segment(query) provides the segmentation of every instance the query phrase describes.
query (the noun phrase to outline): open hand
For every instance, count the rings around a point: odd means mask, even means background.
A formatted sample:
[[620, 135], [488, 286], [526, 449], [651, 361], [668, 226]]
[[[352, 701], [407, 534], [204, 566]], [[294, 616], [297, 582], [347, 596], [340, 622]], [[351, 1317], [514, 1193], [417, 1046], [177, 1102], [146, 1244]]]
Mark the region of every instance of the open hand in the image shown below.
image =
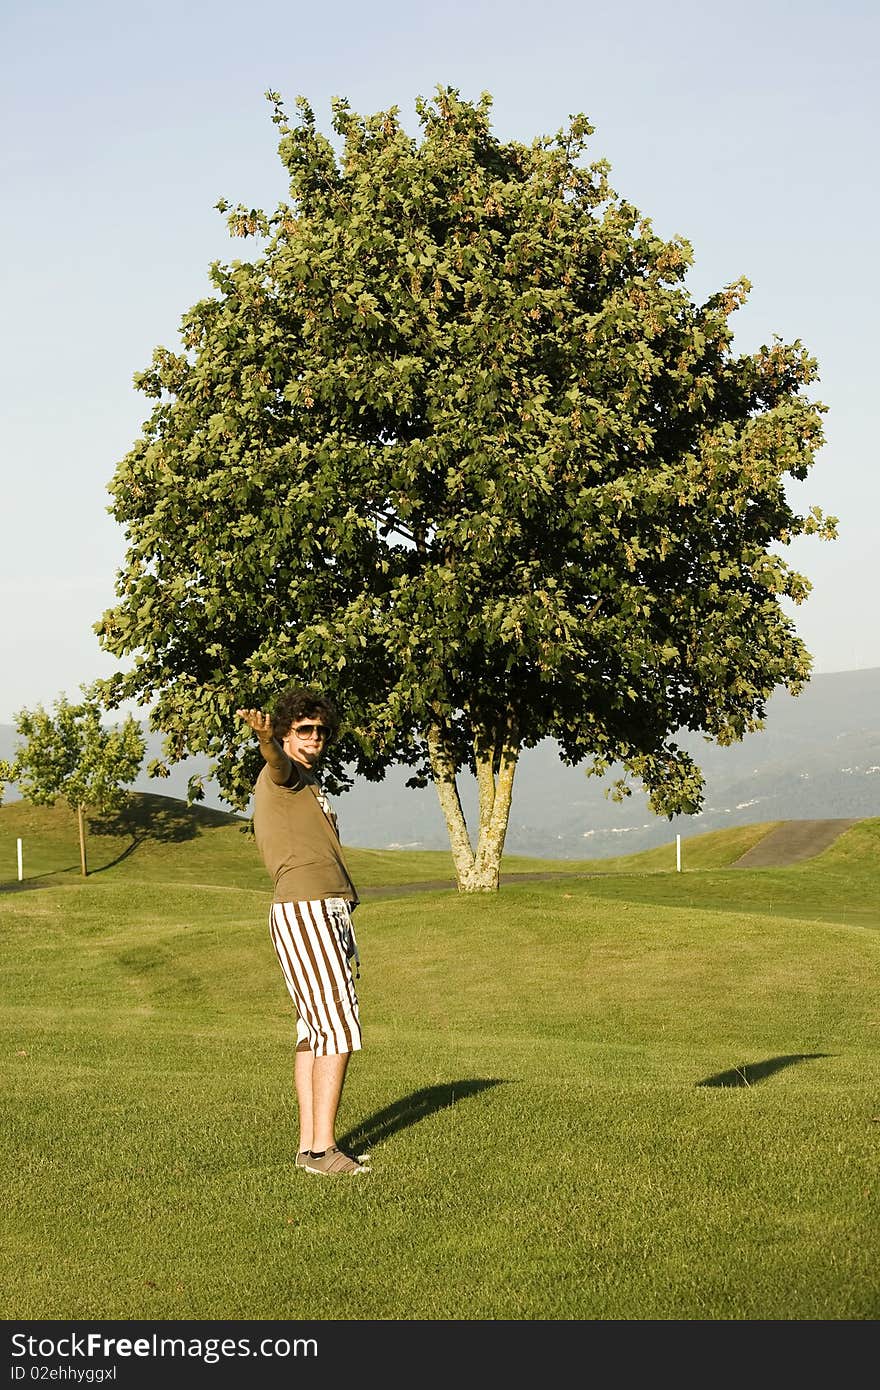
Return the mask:
[[258, 709], [248, 708], [243, 708], [236, 711], [237, 715], [245, 721], [257, 734], [260, 741], [267, 741], [273, 737], [273, 722], [271, 716]]

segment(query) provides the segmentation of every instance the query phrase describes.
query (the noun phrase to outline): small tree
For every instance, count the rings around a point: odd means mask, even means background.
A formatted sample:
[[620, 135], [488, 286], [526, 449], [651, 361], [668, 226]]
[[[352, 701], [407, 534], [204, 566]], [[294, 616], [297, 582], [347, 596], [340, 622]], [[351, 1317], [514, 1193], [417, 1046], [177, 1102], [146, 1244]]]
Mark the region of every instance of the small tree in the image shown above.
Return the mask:
[[118, 727], [107, 729], [101, 723], [102, 706], [93, 692], [82, 686], [84, 699], [76, 705], [61, 696], [48, 714], [40, 704], [33, 710], [22, 709], [15, 716], [16, 731], [23, 744], [17, 749], [13, 762], [0, 762], [0, 781], [16, 783], [23, 798], [35, 804], [52, 805], [61, 797], [77, 814], [82, 875], [88, 875], [84, 815], [88, 806], [104, 812], [124, 804], [127, 794], [123, 787], [135, 779], [141, 767], [147, 745], [138, 722], [130, 716]]
[[[237, 705], [264, 705], [289, 681], [332, 689], [348, 726], [329, 759], [343, 786], [347, 767], [375, 778], [394, 760], [412, 766], [414, 784], [434, 781], [445, 814], [461, 889], [496, 889], [519, 750], [553, 737], [564, 760], [600, 773], [617, 760], [644, 785], [658, 814], [698, 810], [703, 778], [675, 737], [683, 727], [725, 744], [760, 726], [767, 698], [780, 683], [796, 695], [809, 675], [810, 657], [780, 602], [802, 600], [810, 586], [777, 551], [803, 532], [834, 536], [834, 521], [790, 505], [786, 480], [805, 478], [822, 441], [821, 406], [807, 395], [817, 366], [798, 341], [735, 354], [729, 320], [750, 288], [742, 279], [695, 304], [683, 284], [692, 256], [684, 239], [661, 240], [644, 216], [612, 190], [605, 161], [584, 162], [591, 127], [584, 117], [528, 145], [498, 140], [490, 128], [488, 95], [475, 105], [445, 88], [419, 104], [420, 139], [403, 130], [395, 108], [363, 119], [339, 99], [332, 115], [339, 148], [321, 134], [304, 99], [293, 123], [270, 92], [291, 199], [269, 214], [220, 202], [234, 235], [259, 237], [265, 246], [253, 260], [211, 267], [215, 292], [183, 316], [181, 353], [160, 349], [136, 382], [156, 407], [111, 483], [112, 513], [128, 534], [116, 605], [95, 625], [103, 647], [118, 657], [136, 655], [130, 671], [104, 686], [107, 699], [153, 702], [152, 726], [165, 732], [168, 759], [209, 752], [224, 797], [244, 806], [260, 760], [234, 717]], [[456, 786], [462, 768], [477, 776], [480, 824], [471, 838]]]

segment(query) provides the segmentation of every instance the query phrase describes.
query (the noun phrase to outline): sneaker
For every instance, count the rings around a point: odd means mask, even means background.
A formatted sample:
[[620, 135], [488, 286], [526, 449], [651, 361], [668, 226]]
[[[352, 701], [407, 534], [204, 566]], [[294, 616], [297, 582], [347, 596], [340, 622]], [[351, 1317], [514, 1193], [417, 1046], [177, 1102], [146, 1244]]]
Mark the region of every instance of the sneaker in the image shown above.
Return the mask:
[[371, 1171], [369, 1166], [360, 1162], [334, 1145], [330, 1147], [322, 1153], [318, 1154], [311, 1152], [305, 1155], [303, 1165], [306, 1171], [324, 1175], [357, 1174]]
[[304, 1150], [297, 1152], [295, 1160], [295, 1166], [298, 1168], [304, 1168], [306, 1165], [306, 1161], [309, 1156], [309, 1150]]

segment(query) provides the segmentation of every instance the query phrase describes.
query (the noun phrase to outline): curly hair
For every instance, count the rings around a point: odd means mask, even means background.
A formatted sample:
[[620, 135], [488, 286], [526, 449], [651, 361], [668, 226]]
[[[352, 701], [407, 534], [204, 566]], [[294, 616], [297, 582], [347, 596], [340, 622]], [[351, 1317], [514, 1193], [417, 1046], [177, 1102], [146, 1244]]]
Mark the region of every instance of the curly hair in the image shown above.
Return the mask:
[[327, 745], [335, 738], [341, 722], [336, 706], [331, 698], [303, 687], [293, 687], [283, 692], [275, 703], [272, 715], [274, 736], [281, 742], [294, 723], [304, 718], [315, 719], [320, 718], [330, 730], [327, 739]]

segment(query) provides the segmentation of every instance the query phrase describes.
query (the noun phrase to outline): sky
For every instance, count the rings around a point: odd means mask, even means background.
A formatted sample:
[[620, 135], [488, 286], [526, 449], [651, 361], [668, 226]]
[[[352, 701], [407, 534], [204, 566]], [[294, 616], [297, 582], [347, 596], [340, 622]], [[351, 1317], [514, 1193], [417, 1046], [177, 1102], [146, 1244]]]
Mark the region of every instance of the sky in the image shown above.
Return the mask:
[[51, 702], [118, 668], [91, 629], [114, 598], [114, 580], [125, 554], [125, 535], [108, 514], [108, 483], [151, 412], [131, 380], [159, 344], [177, 350], [180, 317], [209, 291], [208, 266], [243, 255], [214, 206], [219, 198], [272, 210], [288, 194], [265, 91], [277, 90], [292, 114], [296, 96], [305, 95], [329, 135], [331, 98], [342, 95], [362, 115], [398, 106], [404, 126], [417, 134], [416, 99], [449, 85], [470, 101], [489, 91], [498, 138], [524, 140], [553, 133], [584, 112], [595, 128], [589, 156], [610, 160], [612, 186], [649, 217], [660, 236], [685, 235], [695, 256], [687, 286], [698, 301], [744, 274], [753, 283], [749, 302], [734, 318], [736, 350], [751, 351], [773, 338], [800, 339], [818, 361], [827, 440], [808, 479], [789, 490], [799, 511], [815, 504], [840, 519], [837, 542], [802, 538], [784, 553], [814, 584], [808, 602], [791, 611], [819, 674], [880, 666], [876, 601], [880, 472], [877, 467], [877, 271], [880, 9], [875, 0], [824, 1], [632, 0], [626, 5], [580, 0], [451, 0], [429, 8], [403, 0], [317, 5], [285, 0], [233, 3], [1, 0], [0, 18], [3, 216], [0, 223], [4, 331], [0, 340], [0, 462], [0, 723], [13, 723], [16, 711]]

